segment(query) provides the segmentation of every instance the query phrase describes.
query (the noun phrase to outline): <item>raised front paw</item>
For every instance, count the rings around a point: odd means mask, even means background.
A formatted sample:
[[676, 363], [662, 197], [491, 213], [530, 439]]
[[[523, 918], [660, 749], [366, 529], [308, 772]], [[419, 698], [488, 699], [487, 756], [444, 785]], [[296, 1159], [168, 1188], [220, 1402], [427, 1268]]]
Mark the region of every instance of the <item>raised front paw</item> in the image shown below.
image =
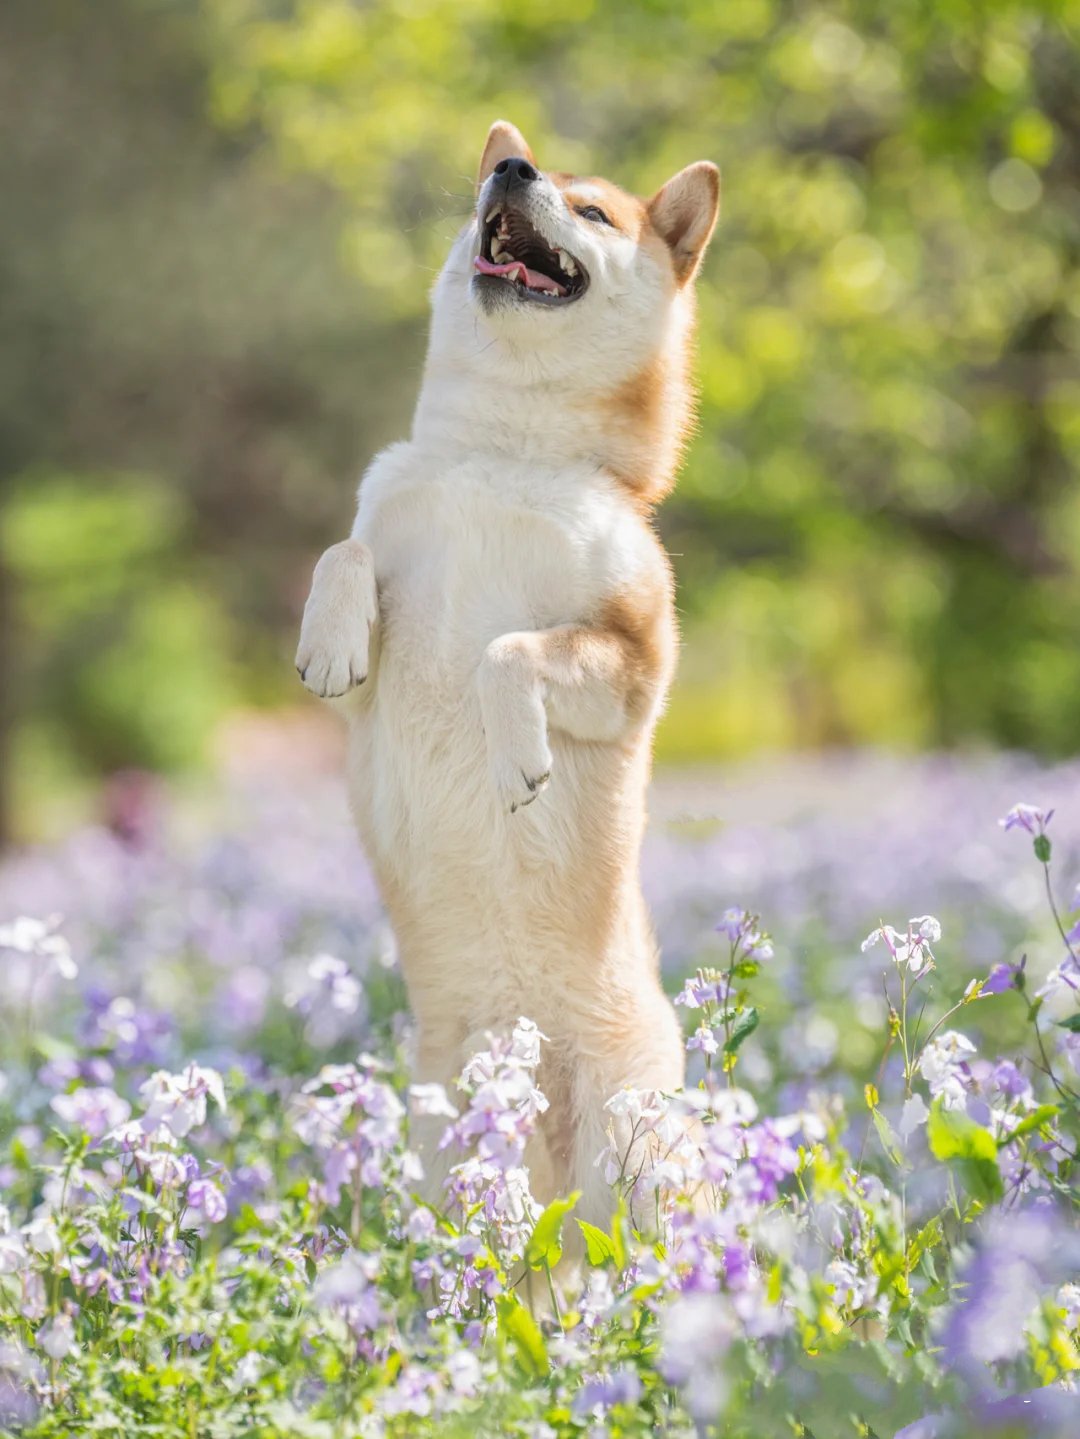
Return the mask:
[[547, 786], [551, 775], [551, 756], [545, 737], [541, 735], [538, 743], [531, 747], [525, 742], [507, 744], [501, 752], [489, 742], [489, 764], [493, 782], [503, 809], [511, 814], [533, 802]]
[[495, 641], [488, 647], [478, 675], [481, 711], [487, 749], [489, 771], [501, 808], [511, 815], [536, 800], [549, 783], [553, 760], [548, 742], [546, 715], [538, 681], [525, 644], [511, 634]]
[[347, 540], [331, 547], [321, 557], [315, 569], [311, 593], [306, 604], [295, 663], [300, 678], [311, 692], [322, 698], [339, 698], [364, 682], [368, 675], [371, 632], [379, 614], [372, 556], [367, 547], [357, 540]]

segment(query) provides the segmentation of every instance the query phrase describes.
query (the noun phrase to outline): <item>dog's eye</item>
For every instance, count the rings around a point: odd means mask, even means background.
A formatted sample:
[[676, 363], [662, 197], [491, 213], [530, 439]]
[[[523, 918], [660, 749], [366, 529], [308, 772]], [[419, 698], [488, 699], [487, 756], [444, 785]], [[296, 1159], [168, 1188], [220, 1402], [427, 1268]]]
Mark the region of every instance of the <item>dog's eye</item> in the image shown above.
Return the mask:
[[605, 212], [597, 206], [590, 205], [578, 208], [578, 213], [584, 218], [590, 221], [603, 224], [612, 227], [612, 222]]

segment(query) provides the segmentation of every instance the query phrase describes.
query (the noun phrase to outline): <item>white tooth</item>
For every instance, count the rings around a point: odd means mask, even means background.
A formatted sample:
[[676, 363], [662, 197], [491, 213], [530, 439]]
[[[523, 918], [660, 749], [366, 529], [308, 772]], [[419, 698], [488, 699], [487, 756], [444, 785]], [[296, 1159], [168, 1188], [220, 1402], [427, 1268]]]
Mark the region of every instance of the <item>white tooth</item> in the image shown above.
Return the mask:
[[493, 207], [488, 213], [485, 219], [485, 224], [490, 224], [499, 212], [497, 207]]
[[575, 260], [560, 249], [559, 256], [561, 268], [569, 275], [573, 276], [577, 274], [577, 268]]

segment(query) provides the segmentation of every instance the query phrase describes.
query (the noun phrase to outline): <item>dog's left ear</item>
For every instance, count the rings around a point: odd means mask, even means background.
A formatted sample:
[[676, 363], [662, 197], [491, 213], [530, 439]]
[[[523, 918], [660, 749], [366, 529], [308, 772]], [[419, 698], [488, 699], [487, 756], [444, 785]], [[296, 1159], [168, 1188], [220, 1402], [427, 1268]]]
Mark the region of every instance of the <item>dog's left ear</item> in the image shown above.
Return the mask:
[[693, 279], [715, 225], [719, 209], [720, 175], [718, 168], [710, 162], [702, 161], [691, 165], [679, 172], [654, 195], [648, 206], [648, 213], [653, 226], [670, 248], [678, 282], [681, 286]]
[[490, 129], [480, 163], [477, 181], [477, 187], [481, 186], [490, 175], [495, 167], [501, 160], [513, 157], [520, 157], [535, 165], [535, 159], [527, 142], [519, 130], [510, 122], [503, 120], [496, 120]]

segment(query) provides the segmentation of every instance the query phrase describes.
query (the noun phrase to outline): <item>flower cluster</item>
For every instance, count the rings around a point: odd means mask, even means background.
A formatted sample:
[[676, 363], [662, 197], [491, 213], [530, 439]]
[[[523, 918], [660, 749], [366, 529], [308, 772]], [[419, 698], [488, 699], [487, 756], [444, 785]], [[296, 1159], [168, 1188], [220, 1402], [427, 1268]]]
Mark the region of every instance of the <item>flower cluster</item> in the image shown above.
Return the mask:
[[[544, 1036], [532, 1021], [522, 1017], [509, 1037], [489, 1035], [489, 1048], [472, 1056], [459, 1079], [467, 1099], [461, 1114], [454, 1116], [440, 1140], [440, 1149], [465, 1151], [466, 1157], [450, 1166], [445, 1188], [466, 1236], [462, 1257], [469, 1259], [493, 1252], [505, 1266], [519, 1258], [539, 1211], [531, 1193], [526, 1156], [528, 1142], [549, 1102], [535, 1084]], [[472, 1264], [462, 1272], [465, 1295], [485, 1278]]]
[[[488, 1038], [454, 1083], [408, 1082], [409, 1021], [383, 927], [356, 871], [329, 855], [219, 840], [193, 870], [155, 850], [114, 853], [98, 835], [63, 849], [71, 919], [15, 920], [0, 927], [8, 987], [0, 997], [5, 1036], [0, 1116], [0, 1431], [47, 1439], [78, 1433], [305, 1433], [389, 1439], [470, 1431], [542, 1439], [738, 1436], [836, 1432], [836, 1415], [851, 1416], [852, 1432], [888, 1434], [929, 1414], [974, 1416], [987, 1433], [1014, 1401], [1050, 1435], [1080, 1373], [1080, 1237], [1074, 1206], [1080, 1156], [1080, 891], [1058, 909], [1047, 811], [1018, 805], [1004, 825], [1030, 834], [1039, 864], [1008, 893], [1052, 900], [1045, 926], [988, 916], [982, 887], [966, 916], [948, 905], [950, 951], [932, 915], [874, 928], [860, 951], [848, 941], [883, 911], [870, 892], [842, 936], [816, 933], [816, 918], [839, 909], [800, 890], [779, 913], [792, 942], [774, 946], [753, 908], [708, 909], [686, 951], [700, 967], [674, 986], [694, 1069], [682, 1092], [625, 1089], [607, 1099], [607, 1133], [587, 1197], [533, 1193], [549, 1124], [547, 1039], [528, 1018]], [[968, 874], [985, 874], [994, 831], [962, 858]], [[20, 891], [48, 897], [42, 871], [19, 860]], [[1053, 845], [1069, 860], [1067, 815], [1056, 815]]]

